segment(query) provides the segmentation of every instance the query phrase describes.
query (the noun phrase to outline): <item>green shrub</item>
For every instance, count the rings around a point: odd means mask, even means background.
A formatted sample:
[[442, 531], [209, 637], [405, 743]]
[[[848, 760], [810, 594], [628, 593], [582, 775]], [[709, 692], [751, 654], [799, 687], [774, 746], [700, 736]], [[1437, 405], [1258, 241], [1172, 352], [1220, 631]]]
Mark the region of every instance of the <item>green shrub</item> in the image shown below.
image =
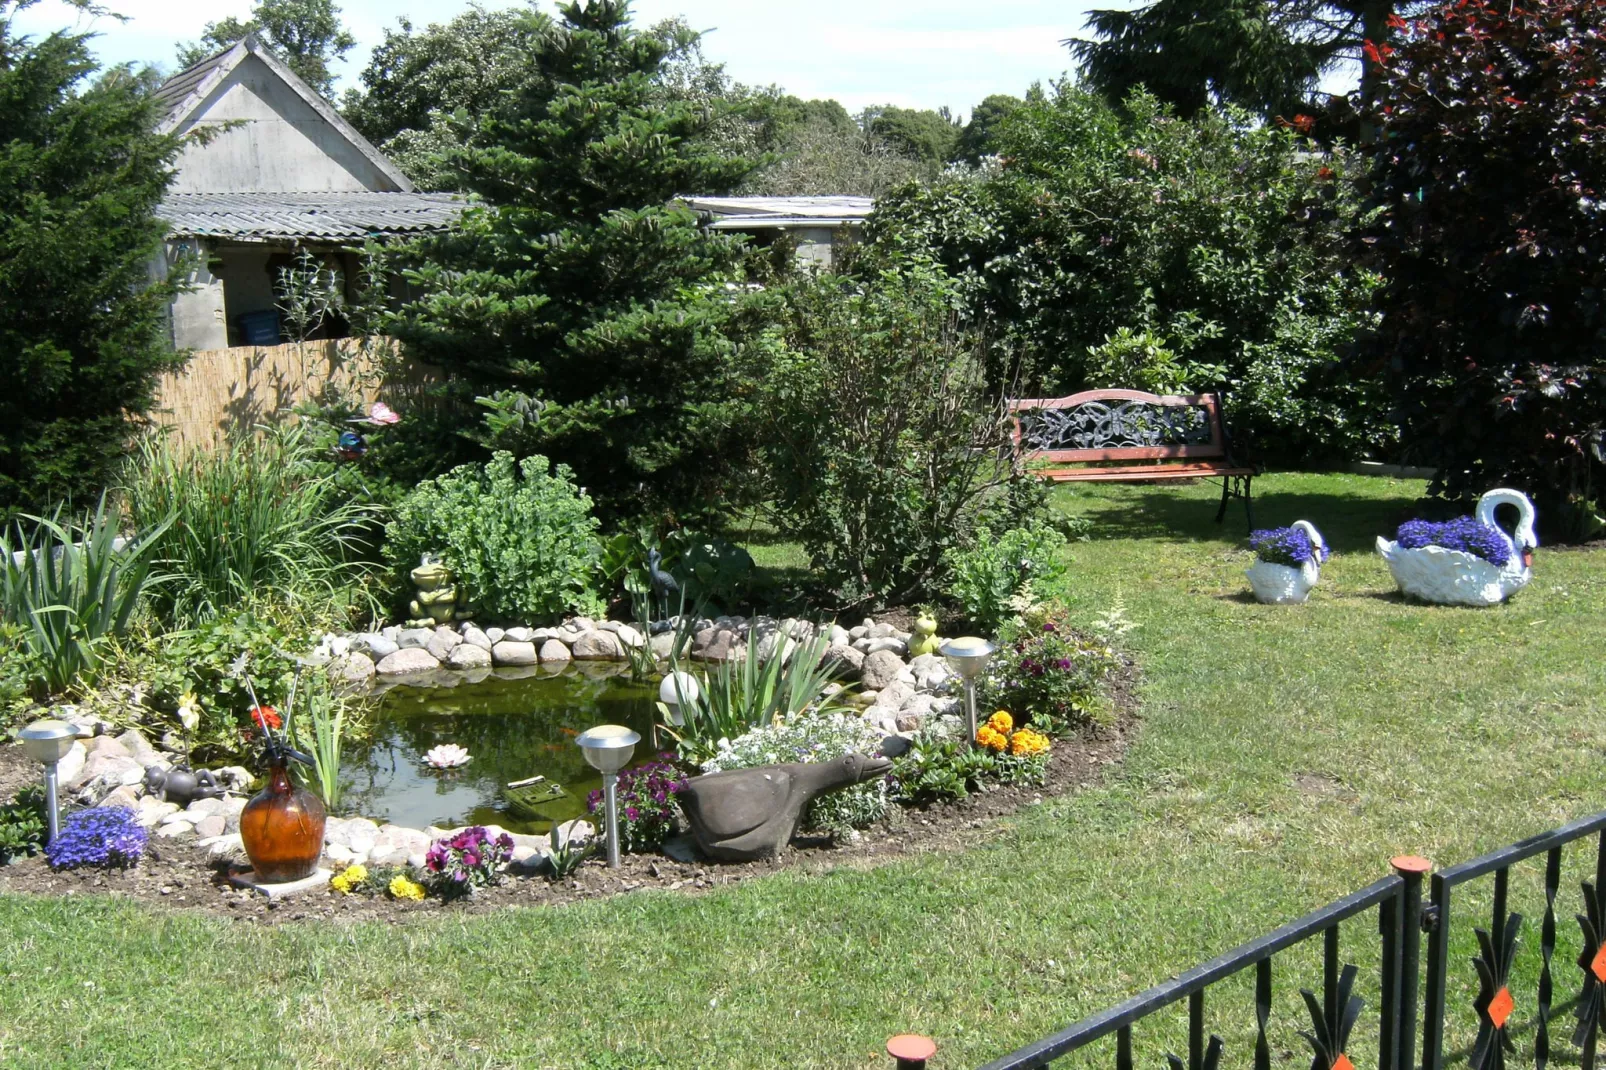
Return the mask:
[[599, 613], [602, 607], [595, 586], [602, 555], [590, 498], [574, 484], [571, 470], [560, 464], [554, 471], [546, 458], [535, 454], [515, 464], [512, 453], [498, 451], [486, 465], [464, 465], [417, 486], [398, 506], [386, 532], [386, 548], [402, 590], [411, 591], [407, 576], [425, 554], [439, 554], [478, 613], [488, 620], [526, 624], [555, 619], [568, 612]]
[[611, 590], [632, 594], [648, 591], [647, 553], [656, 547], [661, 555], [660, 568], [676, 577], [688, 607], [701, 604], [712, 611], [733, 611], [754, 603], [764, 578], [747, 550], [721, 537], [678, 528], [658, 539], [649, 528], [623, 531], [603, 541], [601, 571]]
[[373, 539], [378, 513], [375, 506], [351, 499], [337, 484], [333, 469], [300, 424], [228, 436], [209, 448], [183, 447], [164, 437], [144, 438], [125, 473], [121, 488], [132, 524], [140, 532], [171, 516], [174, 522], [156, 542], [155, 556], [173, 578], [156, 592], [151, 603], [163, 624], [185, 626], [232, 614], [248, 600], [273, 597], [307, 612], [319, 612], [356, 594], [360, 600], [373, 567], [364, 559]]
[[36, 786], [28, 786], [19, 791], [11, 802], [0, 806], [0, 865], [6, 865], [18, 859], [32, 856], [44, 849], [47, 833], [46, 801], [43, 790]]
[[994, 634], [1016, 611], [1013, 604], [1028, 583], [1035, 598], [1050, 600], [1063, 588], [1066, 568], [1063, 557], [1066, 538], [1051, 526], [1040, 522], [1031, 526], [1011, 528], [995, 539], [988, 527], [980, 527], [971, 546], [950, 548], [943, 559], [948, 572], [946, 592], [961, 608], [969, 620], [988, 635]]
[[22, 640], [36, 660], [35, 693], [59, 694], [76, 684], [92, 684], [99, 672], [102, 648], [125, 631], [150, 577], [151, 549], [171, 524], [171, 517], [153, 520], [144, 537], [118, 549], [116, 519], [108, 514], [103, 496], [92, 518], [64, 524], [58, 519], [27, 516], [8, 532], [0, 532], [0, 618], [22, 631]]
[[983, 677], [978, 700], [985, 708], [1007, 710], [1018, 725], [1027, 725], [1049, 736], [1060, 735], [1088, 724], [1107, 721], [1113, 709], [1105, 687], [1119, 660], [1107, 644], [1073, 631], [1062, 618], [1051, 617], [1047, 619], [1023, 621], [1004, 636], [998, 653], [992, 658]]

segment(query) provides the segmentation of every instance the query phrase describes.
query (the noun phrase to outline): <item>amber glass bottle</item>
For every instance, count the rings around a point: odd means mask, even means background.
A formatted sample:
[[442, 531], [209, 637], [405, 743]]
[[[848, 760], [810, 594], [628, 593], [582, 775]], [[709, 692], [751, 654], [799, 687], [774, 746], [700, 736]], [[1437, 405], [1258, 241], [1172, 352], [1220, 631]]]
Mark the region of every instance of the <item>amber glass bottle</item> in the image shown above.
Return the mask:
[[326, 818], [325, 806], [316, 795], [293, 784], [288, 771], [288, 756], [280, 752], [267, 755], [267, 784], [246, 806], [240, 815], [240, 832], [244, 847], [258, 879], [270, 882], [284, 882], [302, 879], [314, 873], [323, 849]]

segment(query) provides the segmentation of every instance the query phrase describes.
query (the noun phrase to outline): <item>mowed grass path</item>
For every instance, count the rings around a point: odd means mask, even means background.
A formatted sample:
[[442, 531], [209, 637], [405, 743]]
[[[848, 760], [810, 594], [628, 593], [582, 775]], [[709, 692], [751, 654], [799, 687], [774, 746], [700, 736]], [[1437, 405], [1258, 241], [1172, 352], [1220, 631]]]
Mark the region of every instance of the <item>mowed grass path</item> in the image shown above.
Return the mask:
[[[1600, 653], [1606, 646], [1606, 552], [1541, 550], [1534, 583], [1512, 605], [1483, 612], [1402, 604], [1371, 542], [1405, 516], [1423, 484], [1356, 477], [1285, 475], [1259, 481], [1259, 523], [1312, 519], [1337, 550], [1307, 607], [1262, 607], [1245, 600], [1242, 508], [1217, 528], [1209, 487], [1063, 489], [1055, 504], [1096, 519], [1094, 539], [1073, 546], [1076, 612], [1091, 618], [1120, 594], [1138, 628], [1128, 639], [1143, 668], [1144, 725], [1125, 762], [1099, 787], [980, 831], [971, 850], [809, 876], [784, 874], [704, 897], [643, 893], [577, 907], [437, 919], [404, 927], [289, 924], [266, 931], [111, 901], [0, 899], [0, 1066], [885, 1067], [884, 1038], [910, 1029], [939, 1039], [938, 1069], [976, 1065], [1385, 874], [1390, 855], [1413, 850], [1448, 864], [1606, 806], [1606, 738]], [[1307, 1066], [1296, 986], [1318, 981], [1305, 954], [1280, 962], [1274, 1023], [1278, 1063]], [[1228, 1038], [1230, 1065], [1248, 1065], [1249, 1000], [1232, 987], [1210, 998], [1211, 1024]], [[1576, 956], [1576, 856], [1569, 860], [1558, 963]], [[1182, 1041], [1174, 1018], [1138, 1032], [1146, 1066]], [[1456, 946], [1454, 999], [1470, 999], [1472, 938], [1466, 925]], [[1364, 965], [1375, 938], [1363, 921], [1346, 929], [1344, 952]], [[1514, 881], [1514, 906], [1536, 921], [1540, 910], [1530, 879]], [[1367, 1040], [1351, 1047], [1360, 1070], [1376, 1065]]]

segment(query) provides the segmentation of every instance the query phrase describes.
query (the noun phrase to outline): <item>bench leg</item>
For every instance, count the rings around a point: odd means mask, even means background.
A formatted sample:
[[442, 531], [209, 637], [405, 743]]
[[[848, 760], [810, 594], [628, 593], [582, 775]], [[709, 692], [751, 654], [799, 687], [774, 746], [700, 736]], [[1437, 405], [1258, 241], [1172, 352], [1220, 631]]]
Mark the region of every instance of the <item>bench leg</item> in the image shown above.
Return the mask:
[[1252, 484], [1253, 476], [1245, 476], [1243, 480], [1243, 495], [1249, 531], [1253, 532], [1255, 528], [1252, 500]]
[[1232, 478], [1225, 475], [1222, 479], [1223, 490], [1220, 504], [1216, 518], [1216, 522], [1219, 524], [1223, 522], [1228, 508]]

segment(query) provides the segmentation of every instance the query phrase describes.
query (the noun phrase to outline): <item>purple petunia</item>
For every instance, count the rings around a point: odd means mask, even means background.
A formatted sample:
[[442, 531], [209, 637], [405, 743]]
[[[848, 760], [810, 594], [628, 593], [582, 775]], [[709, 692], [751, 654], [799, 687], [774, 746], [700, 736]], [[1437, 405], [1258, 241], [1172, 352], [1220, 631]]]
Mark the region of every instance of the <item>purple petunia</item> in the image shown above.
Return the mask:
[[[686, 787], [686, 780], [671, 762], [672, 756], [664, 753], [656, 760], [620, 773], [617, 782], [617, 793], [620, 806], [620, 846], [627, 851], [656, 848], [672, 832], [678, 810], [675, 795]], [[596, 815], [602, 808], [602, 792], [591, 792], [587, 801], [588, 810]]]
[[1470, 553], [1498, 567], [1506, 566], [1512, 556], [1511, 541], [1494, 525], [1484, 523], [1471, 516], [1464, 516], [1447, 522], [1412, 520], [1401, 524], [1397, 533], [1397, 542], [1402, 548], [1415, 549], [1433, 546]]
[[460, 894], [474, 887], [490, 883], [497, 878], [498, 867], [512, 857], [513, 840], [505, 833], [493, 839], [483, 826], [471, 826], [450, 837], [444, 837], [433, 842], [426, 853], [425, 868], [437, 890], [447, 895]]

